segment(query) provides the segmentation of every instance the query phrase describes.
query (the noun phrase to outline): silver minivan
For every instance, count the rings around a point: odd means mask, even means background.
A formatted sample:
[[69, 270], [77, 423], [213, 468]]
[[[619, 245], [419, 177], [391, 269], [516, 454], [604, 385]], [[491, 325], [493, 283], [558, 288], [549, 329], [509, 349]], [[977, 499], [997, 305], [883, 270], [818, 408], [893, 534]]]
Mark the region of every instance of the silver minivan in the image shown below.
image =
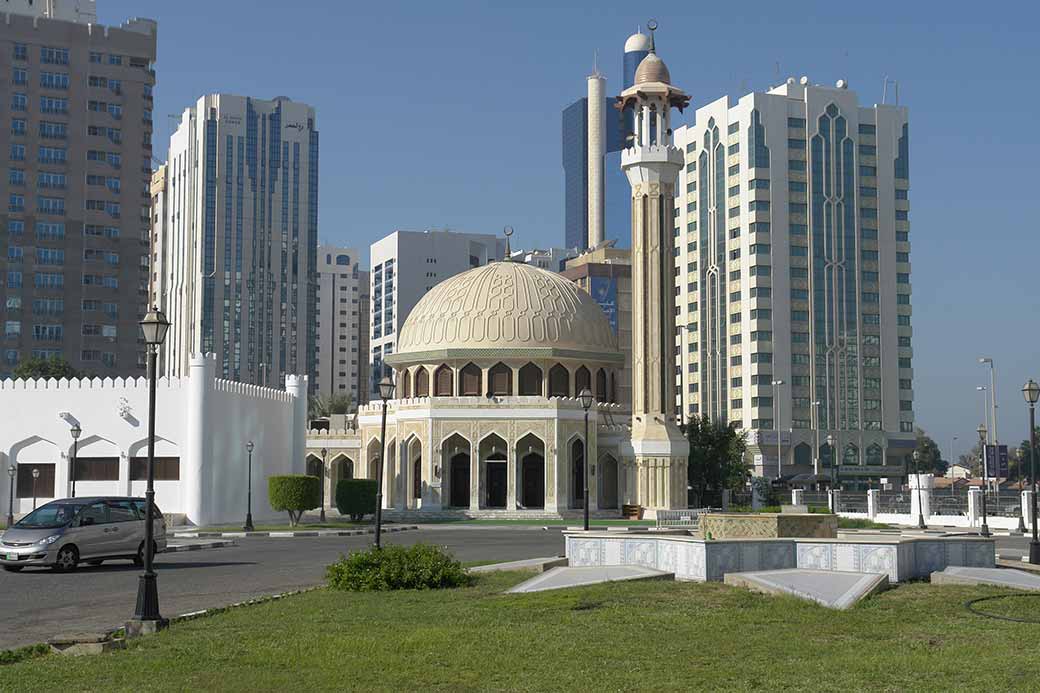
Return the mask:
[[[86, 497], [51, 501], [29, 513], [0, 536], [0, 565], [7, 571], [17, 572], [28, 566], [49, 566], [60, 571], [72, 570], [81, 562], [96, 566], [109, 559], [129, 559], [139, 565], [143, 564], [146, 507], [144, 498], [120, 497]], [[166, 529], [165, 520], [158, 508], [153, 505], [153, 535], [156, 554], [166, 549]]]

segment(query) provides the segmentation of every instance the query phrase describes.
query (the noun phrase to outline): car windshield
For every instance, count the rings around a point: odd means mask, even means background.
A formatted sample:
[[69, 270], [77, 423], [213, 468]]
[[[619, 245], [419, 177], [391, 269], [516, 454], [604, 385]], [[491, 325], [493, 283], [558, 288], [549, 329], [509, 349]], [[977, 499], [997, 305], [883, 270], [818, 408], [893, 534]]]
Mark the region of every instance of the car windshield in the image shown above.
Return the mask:
[[55, 528], [64, 526], [72, 520], [82, 506], [64, 503], [50, 503], [35, 510], [13, 525], [17, 528], [28, 529], [45, 528]]

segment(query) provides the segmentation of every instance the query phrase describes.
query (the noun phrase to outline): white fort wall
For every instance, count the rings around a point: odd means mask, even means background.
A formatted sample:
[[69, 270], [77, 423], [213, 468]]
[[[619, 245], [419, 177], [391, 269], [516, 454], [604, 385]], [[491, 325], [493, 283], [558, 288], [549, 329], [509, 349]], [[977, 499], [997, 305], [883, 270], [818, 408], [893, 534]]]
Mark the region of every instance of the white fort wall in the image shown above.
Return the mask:
[[[155, 456], [179, 458], [179, 480], [156, 480], [156, 502], [165, 514], [183, 515], [197, 525], [235, 522], [244, 519], [246, 508], [247, 458], [245, 442], [253, 440], [253, 514], [260, 519], [279, 516], [267, 503], [267, 476], [303, 472], [306, 419], [306, 377], [286, 376], [286, 391], [216, 379], [214, 357], [192, 356], [187, 378], [159, 378], [156, 397]], [[144, 495], [146, 481], [131, 481], [131, 458], [147, 456], [148, 384], [146, 378], [102, 379], [0, 381], [0, 503], [0, 515], [6, 515], [10, 494], [6, 468], [15, 463], [21, 475], [31, 473], [32, 465], [54, 464], [54, 492], [38, 496], [37, 504], [71, 495], [72, 423], [78, 423], [82, 430], [77, 458], [119, 458], [118, 479], [101, 481], [76, 481], [76, 495]], [[14, 498], [15, 516], [32, 509], [32, 497]]]

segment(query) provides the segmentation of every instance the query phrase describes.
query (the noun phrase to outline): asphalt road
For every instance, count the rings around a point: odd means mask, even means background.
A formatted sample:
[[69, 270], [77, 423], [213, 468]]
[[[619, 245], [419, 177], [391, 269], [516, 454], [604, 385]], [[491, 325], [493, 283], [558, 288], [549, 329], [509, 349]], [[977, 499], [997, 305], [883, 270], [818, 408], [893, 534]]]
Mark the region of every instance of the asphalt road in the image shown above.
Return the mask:
[[[321, 584], [326, 566], [347, 550], [364, 547], [371, 542], [371, 536], [316, 538], [240, 538], [237, 546], [160, 555], [156, 557], [161, 612], [167, 617]], [[63, 574], [44, 569], [28, 568], [19, 573], [0, 572], [0, 650], [40, 642], [61, 633], [106, 631], [120, 626], [133, 614], [139, 571], [127, 561], [115, 561], [95, 567], [82, 566], [75, 572]], [[435, 527], [384, 535], [384, 544], [430, 543], [445, 546], [461, 561], [503, 561], [563, 554], [564, 545], [561, 530], [532, 528]]]

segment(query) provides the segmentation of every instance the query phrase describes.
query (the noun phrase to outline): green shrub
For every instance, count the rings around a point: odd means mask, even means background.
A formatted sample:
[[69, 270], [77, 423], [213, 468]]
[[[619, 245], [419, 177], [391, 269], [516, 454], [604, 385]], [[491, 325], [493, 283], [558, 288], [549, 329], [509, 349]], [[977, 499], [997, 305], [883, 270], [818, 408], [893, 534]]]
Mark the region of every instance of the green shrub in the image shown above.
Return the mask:
[[349, 591], [383, 591], [407, 589], [419, 590], [458, 587], [470, 584], [472, 579], [459, 562], [443, 549], [423, 544], [416, 544], [410, 547], [392, 545], [379, 549], [373, 548], [343, 556], [327, 568], [326, 577], [330, 588]]
[[4, 650], [0, 651], [0, 665], [14, 664], [50, 654], [51, 650], [50, 646], [46, 644], [35, 644], [13, 649]]
[[376, 499], [377, 485], [376, 481], [368, 479], [347, 479], [338, 481], [335, 491], [335, 503], [340, 515], [348, 516], [355, 521], [361, 521], [366, 514], [374, 514], [376, 510]]
[[268, 480], [270, 505], [275, 510], [288, 512], [291, 526], [296, 526], [304, 511], [319, 507], [321, 491], [319, 478], [314, 476], [300, 475], [270, 476]]

